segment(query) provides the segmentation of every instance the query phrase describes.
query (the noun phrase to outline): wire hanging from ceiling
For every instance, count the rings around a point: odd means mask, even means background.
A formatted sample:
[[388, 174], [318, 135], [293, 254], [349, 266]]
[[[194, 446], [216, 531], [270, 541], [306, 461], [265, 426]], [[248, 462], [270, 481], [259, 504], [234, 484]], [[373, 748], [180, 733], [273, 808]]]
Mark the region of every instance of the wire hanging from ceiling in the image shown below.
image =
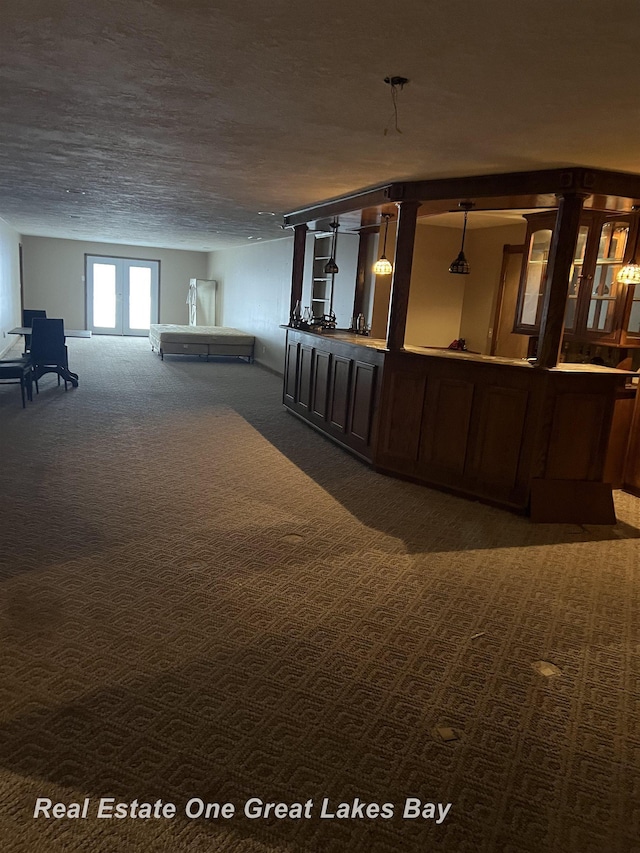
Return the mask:
[[[397, 134], [402, 134], [398, 121], [398, 94], [409, 81], [408, 78], [397, 76], [389, 76], [384, 78], [384, 82], [391, 86], [391, 96], [393, 108], [392, 123]], [[388, 126], [384, 128], [384, 135], [386, 136], [390, 130]]]

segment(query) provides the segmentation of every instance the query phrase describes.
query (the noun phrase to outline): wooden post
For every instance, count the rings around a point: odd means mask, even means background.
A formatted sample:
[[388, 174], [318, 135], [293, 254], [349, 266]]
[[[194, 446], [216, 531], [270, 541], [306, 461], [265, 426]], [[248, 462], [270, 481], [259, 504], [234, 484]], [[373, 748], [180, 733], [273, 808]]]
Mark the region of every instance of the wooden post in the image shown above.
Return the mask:
[[537, 366], [547, 369], [555, 367], [558, 362], [562, 341], [571, 267], [573, 263], [585, 195], [577, 193], [568, 193], [560, 196], [559, 206], [548, 259], [546, 283], [542, 309], [537, 360]]
[[386, 345], [389, 350], [400, 350], [404, 345], [414, 244], [418, 209], [420, 205], [419, 201], [397, 202], [398, 212], [398, 218], [393, 275], [392, 280], [388, 320]]
[[293, 256], [292, 279], [289, 320], [290, 323], [296, 303], [302, 300], [302, 295], [304, 271], [304, 264], [306, 244], [306, 238], [308, 227], [306, 224], [302, 224], [294, 226], [294, 245]]

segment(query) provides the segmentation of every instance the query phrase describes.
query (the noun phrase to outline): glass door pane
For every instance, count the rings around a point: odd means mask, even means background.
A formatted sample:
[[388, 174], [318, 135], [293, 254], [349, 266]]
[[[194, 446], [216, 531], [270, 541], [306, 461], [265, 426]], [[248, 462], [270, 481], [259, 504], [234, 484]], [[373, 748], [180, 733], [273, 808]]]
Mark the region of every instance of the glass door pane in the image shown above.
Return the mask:
[[552, 235], [552, 229], [541, 229], [533, 233], [527, 266], [521, 310], [518, 324], [535, 327], [539, 321], [541, 305]]
[[627, 334], [632, 335], [636, 337], [640, 336], [640, 285], [633, 285], [629, 287], [633, 291], [632, 302], [629, 319], [626, 330]]
[[124, 309], [123, 326], [123, 334], [144, 336], [149, 333], [150, 324], [158, 322], [159, 286], [159, 261], [142, 261], [123, 259], [122, 266], [124, 283], [123, 288], [123, 305]]
[[148, 336], [150, 324], [158, 322], [159, 293], [159, 261], [136, 260], [123, 258], [92, 256], [86, 258], [87, 280], [87, 320], [89, 328], [99, 334], [137, 335]]
[[108, 264], [94, 264], [93, 313], [94, 324], [101, 327], [115, 329], [116, 325], [116, 269], [114, 265]]
[[118, 278], [118, 262], [114, 259], [94, 257], [87, 257], [87, 318], [89, 328], [99, 334], [122, 334], [121, 311], [121, 290]]
[[573, 265], [571, 269], [567, 302], [565, 316], [565, 330], [570, 331], [575, 328], [575, 321], [578, 295], [583, 276], [583, 270], [586, 247], [589, 230], [589, 226], [581, 226], [579, 229]]
[[594, 277], [591, 288], [590, 299], [587, 320], [587, 331], [611, 332], [614, 325], [617, 291], [617, 275], [623, 263], [629, 229], [628, 223], [620, 221], [618, 222], [606, 222], [601, 229], [599, 245]]
[[151, 309], [151, 272], [150, 268], [130, 267], [129, 274], [128, 324], [130, 329], [137, 329], [148, 330], [150, 325]]

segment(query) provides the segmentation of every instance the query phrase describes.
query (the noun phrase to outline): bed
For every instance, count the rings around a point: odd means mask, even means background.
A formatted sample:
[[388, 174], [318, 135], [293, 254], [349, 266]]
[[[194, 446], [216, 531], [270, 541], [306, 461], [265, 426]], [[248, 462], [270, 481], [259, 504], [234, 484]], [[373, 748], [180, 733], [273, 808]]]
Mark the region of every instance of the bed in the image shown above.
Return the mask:
[[152, 351], [157, 351], [163, 360], [165, 354], [179, 354], [205, 356], [218, 356], [245, 358], [249, 363], [253, 363], [255, 337], [237, 329], [220, 326], [197, 326], [166, 324], [151, 324], [149, 336]]

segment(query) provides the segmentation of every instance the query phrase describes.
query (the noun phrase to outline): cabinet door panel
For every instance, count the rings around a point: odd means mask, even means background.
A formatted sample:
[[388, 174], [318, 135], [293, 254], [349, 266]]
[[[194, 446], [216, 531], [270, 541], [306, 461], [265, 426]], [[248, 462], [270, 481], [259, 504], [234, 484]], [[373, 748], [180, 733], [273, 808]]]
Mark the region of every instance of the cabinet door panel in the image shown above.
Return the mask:
[[506, 496], [517, 484], [518, 470], [529, 395], [528, 390], [491, 385], [483, 389], [475, 445], [467, 473], [473, 477], [477, 477], [485, 484], [496, 487], [497, 492]]
[[637, 345], [640, 340], [640, 285], [637, 285], [628, 287], [630, 292], [628, 298], [629, 305], [627, 306], [628, 316], [626, 323], [625, 330], [627, 339]]
[[385, 406], [386, 420], [384, 427], [382, 447], [384, 453], [399, 458], [414, 461], [418, 459], [422, 419], [422, 411], [426, 388], [426, 376], [395, 370], [390, 377]]
[[581, 298], [581, 292], [584, 287], [589, 285], [592, 275], [584, 270], [589, 260], [589, 225], [584, 225], [579, 228], [577, 243], [574, 254], [574, 259], [571, 269], [565, 316], [565, 331], [569, 333], [575, 331], [581, 321], [582, 311], [580, 310]]
[[371, 417], [373, 405], [373, 396], [375, 391], [377, 366], [356, 360], [354, 368], [353, 393], [353, 402], [351, 422], [351, 434], [368, 445], [370, 439], [371, 425]]
[[555, 218], [555, 214], [551, 216], [547, 214], [541, 219], [537, 219], [529, 222], [527, 236], [525, 244], [525, 262], [522, 269], [514, 327], [514, 331], [518, 331], [525, 334], [531, 334], [539, 329], [540, 319], [548, 259], [551, 245], [553, 223]]
[[432, 384], [425, 400], [425, 426], [420, 454], [421, 461], [429, 467], [462, 475], [465, 465], [473, 397], [473, 383], [464, 381], [451, 379], [436, 379]]
[[299, 368], [298, 373], [299, 377], [298, 390], [298, 404], [303, 408], [308, 410], [310, 406], [312, 389], [311, 385], [312, 379], [312, 370], [313, 348], [309, 346], [301, 345], [299, 355]]
[[351, 369], [352, 361], [344, 356], [333, 356], [332, 373], [331, 404], [331, 423], [342, 431], [346, 433], [349, 407]]
[[286, 401], [293, 403], [295, 400], [297, 384], [298, 356], [298, 342], [289, 342], [287, 346], [285, 368], [284, 396]]
[[601, 457], [598, 452], [606, 413], [602, 395], [566, 393], [558, 396], [555, 402], [545, 476], [549, 479], [595, 479], [601, 473], [593, 469], [593, 460]]
[[315, 358], [313, 387], [313, 413], [321, 418], [326, 420], [329, 389], [330, 367], [330, 354], [326, 352], [315, 351]]
[[605, 341], [612, 340], [620, 328], [622, 319], [623, 307], [624, 295], [617, 281], [617, 275], [622, 267], [627, 247], [629, 228], [628, 220], [605, 221], [594, 234], [594, 257], [580, 290], [580, 300], [583, 306], [581, 317], [581, 327], [576, 331], [584, 333], [585, 337]]

